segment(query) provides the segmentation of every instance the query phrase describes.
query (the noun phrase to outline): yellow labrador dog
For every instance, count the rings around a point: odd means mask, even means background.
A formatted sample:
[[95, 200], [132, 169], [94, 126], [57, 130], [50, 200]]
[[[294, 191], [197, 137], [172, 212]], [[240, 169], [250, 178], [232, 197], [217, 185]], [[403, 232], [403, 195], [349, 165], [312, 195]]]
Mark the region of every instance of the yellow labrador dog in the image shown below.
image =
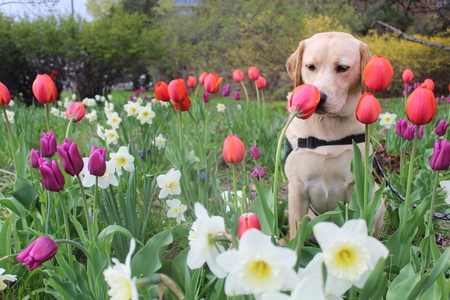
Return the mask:
[[[291, 55], [286, 64], [288, 73], [296, 86], [307, 83], [315, 86], [319, 89], [321, 96], [320, 102], [314, 114], [308, 119], [304, 120], [295, 118], [288, 127], [286, 134], [287, 139], [292, 149], [285, 162], [285, 170], [289, 183], [289, 213], [290, 239], [295, 237], [298, 224], [304, 216], [309, 215], [311, 219], [318, 215], [336, 208], [336, 201], [349, 202], [354, 188], [354, 177], [350, 170], [351, 159], [353, 155], [352, 140], [357, 143], [362, 153], [364, 153], [364, 125], [355, 118], [355, 109], [359, 99], [365, 88], [362, 76], [363, 69], [371, 57], [367, 46], [350, 34], [339, 32], [318, 33], [308, 39], [301, 41], [297, 50]], [[375, 236], [381, 229], [385, 209], [383, 204], [377, 213]]]

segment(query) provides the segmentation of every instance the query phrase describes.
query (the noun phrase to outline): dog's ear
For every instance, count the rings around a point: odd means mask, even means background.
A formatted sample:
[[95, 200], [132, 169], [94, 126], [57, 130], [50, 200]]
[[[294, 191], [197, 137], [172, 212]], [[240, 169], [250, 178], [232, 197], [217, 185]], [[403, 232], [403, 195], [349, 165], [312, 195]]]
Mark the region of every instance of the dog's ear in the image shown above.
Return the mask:
[[287, 71], [290, 77], [294, 83], [296, 87], [302, 84], [301, 71], [302, 62], [302, 58], [305, 46], [304, 40], [299, 43], [299, 47], [296, 50], [288, 59], [286, 65]]
[[360, 61], [361, 79], [362, 89], [362, 93], [364, 93], [368, 90], [367, 89], [364, 83], [363, 73], [365, 67], [369, 61], [371, 57], [368, 47], [366, 44], [361, 42], [360, 47]]

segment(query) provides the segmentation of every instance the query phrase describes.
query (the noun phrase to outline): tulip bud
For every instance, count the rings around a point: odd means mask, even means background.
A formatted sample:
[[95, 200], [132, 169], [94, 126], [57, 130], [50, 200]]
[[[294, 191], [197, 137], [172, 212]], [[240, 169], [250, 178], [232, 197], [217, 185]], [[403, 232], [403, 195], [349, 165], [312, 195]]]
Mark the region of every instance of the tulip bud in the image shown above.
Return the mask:
[[448, 169], [450, 165], [450, 144], [448, 140], [441, 140], [443, 141], [436, 140], [434, 144], [434, 151], [430, 159], [430, 165], [433, 170], [448, 170]]
[[258, 89], [262, 89], [266, 87], [266, 79], [264, 77], [260, 76], [259, 76], [256, 82], [257, 83], [257, 87]]
[[402, 81], [406, 83], [411, 82], [414, 77], [414, 73], [409, 69], [405, 69], [402, 74]]
[[239, 91], [235, 91], [234, 94], [234, 95], [233, 99], [236, 100], [240, 100], [240, 92]]
[[33, 168], [39, 168], [39, 163], [38, 161], [40, 157], [41, 159], [41, 155], [39, 151], [34, 149], [31, 149], [30, 154], [30, 166]]
[[79, 122], [85, 115], [85, 106], [80, 102], [73, 102], [67, 109], [65, 115], [67, 119], [72, 121], [73, 122]]
[[424, 83], [423, 84], [427, 86], [425, 87], [427, 87], [432, 91], [434, 91], [435, 85], [434, 81], [431, 79], [425, 79]]
[[404, 132], [403, 137], [408, 140], [413, 140], [415, 135], [416, 127], [416, 126], [411, 124], [407, 124], [407, 126]]
[[221, 76], [220, 78], [216, 73], [210, 73], [205, 77], [204, 82], [204, 87], [206, 92], [211, 93], [217, 93], [219, 90], [220, 84], [222, 80]]
[[261, 230], [261, 227], [260, 222], [258, 216], [254, 213], [248, 213], [240, 216], [239, 220], [238, 231], [238, 238], [240, 239], [243, 233], [247, 230], [253, 228], [260, 230]]
[[396, 122], [396, 132], [398, 136], [404, 137], [404, 135], [408, 125], [406, 119], [402, 118], [402, 119]]
[[206, 72], [204, 72], [200, 74], [199, 77], [199, 82], [203, 84], [204, 84], [205, 77], [209, 74]]
[[432, 121], [436, 113], [436, 101], [433, 92], [428, 88], [424, 85], [421, 85], [411, 93], [406, 102], [406, 113], [409, 120], [413, 123], [417, 125], [423, 125], [428, 123]]
[[393, 77], [394, 73], [393, 67], [388, 60], [384, 57], [379, 55], [374, 55], [370, 60], [364, 69], [363, 76], [365, 84], [370, 91], [376, 92], [380, 92], [385, 90], [389, 85]]
[[208, 103], [210, 100], [210, 94], [206, 92], [202, 94], [202, 98], [204, 102], [204, 103]]
[[46, 104], [51, 103], [55, 101], [57, 97], [57, 90], [56, 86], [54, 82], [49, 75], [45, 74], [38, 74], [32, 85], [32, 90], [34, 95], [38, 101], [44, 104]]
[[381, 111], [381, 106], [377, 99], [370, 93], [366, 91], [360, 98], [358, 103], [356, 107], [356, 117], [358, 121], [364, 124], [371, 124], [377, 121]]
[[318, 89], [313, 85], [308, 84], [304, 84], [296, 87], [292, 92], [287, 105], [287, 109], [290, 113], [294, 113], [298, 118], [305, 119], [309, 118], [313, 114], [319, 103], [320, 99], [320, 93]]
[[72, 176], [79, 175], [83, 168], [84, 164], [82, 157], [79, 151], [76, 143], [72, 143], [67, 137], [61, 146], [57, 146], [57, 151], [61, 157], [61, 161], [64, 171], [68, 174]]
[[188, 94], [186, 86], [184, 80], [179, 78], [180, 79], [175, 79], [170, 82], [168, 86], [169, 93], [170, 99], [171, 99], [175, 102], [180, 102], [184, 100], [187, 96]]
[[195, 77], [193, 76], [189, 76], [187, 80], [187, 86], [191, 88], [195, 87], [197, 83], [197, 81]]
[[257, 168], [256, 168], [252, 171], [252, 175], [258, 179], [258, 181], [261, 177], [262, 178], [266, 175], [266, 171], [264, 167], [262, 166], [257, 166]]
[[233, 78], [234, 81], [238, 83], [244, 79], [245, 77], [244, 73], [239, 69], [235, 69], [232, 74]]
[[158, 82], [155, 86], [154, 93], [156, 99], [166, 102], [170, 101], [170, 97], [167, 84], [163, 82]]
[[449, 123], [447, 123], [445, 119], [441, 119], [435, 129], [435, 133], [439, 136], [444, 136], [447, 130], [447, 126], [448, 128]]
[[0, 107], [7, 105], [10, 103], [11, 99], [10, 93], [8, 89], [4, 84], [0, 82]]
[[260, 75], [260, 73], [258, 69], [256, 67], [252, 66], [248, 69], [248, 78], [253, 81], [257, 80]]
[[16, 258], [19, 263], [25, 263], [27, 268], [30, 270], [33, 270], [37, 268], [43, 263], [51, 259], [57, 253], [58, 249], [58, 245], [51, 239], [45, 236], [41, 236], [34, 241], [24, 250], [19, 254]]
[[175, 102], [174, 104], [174, 108], [177, 110], [182, 111], [186, 111], [190, 108], [191, 104], [191, 99], [190, 101], [189, 97], [186, 97], [185, 99], [180, 102]]
[[239, 163], [243, 161], [245, 156], [245, 147], [242, 141], [235, 135], [230, 135], [225, 139], [223, 147], [223, 156], [224, 160], [228, 163]]
[[251, 155], [252, 153], [252, 158], [256, 160], [262, 157], [262, 156], [259, 150], [256, 146], [251, 146], [250, 149]]
[[88, 162], [88, 169], [90, 174], [96, 176], [102, 176], [105, 174], [106, 170], [106, 149], [104, 148], [98, 148], [94, 145], [92, 145], [90, 155]]
[[225, 98], [226, 97], [230, 95], [230, 86], [223, 86], [222, 89], [222, 94]]
[[42, 157], [46, 157], [48, 158], [53, 157], [56, 152], [56, 148], [57, 144], [54, 134], [51, 130], [50, 132], [46, 133], [44, 132], [42, 133], [42, 137], [40, 140], [40, 148]]
[[40, 157], [38, 161], [39, 163], [39, 167], [43, 185], [46, 190], [57, 192], [63, 190], [65, 182], [64, 176], [59, 168], [57, 161], [53, 160], [51, 162], [46, 160]]

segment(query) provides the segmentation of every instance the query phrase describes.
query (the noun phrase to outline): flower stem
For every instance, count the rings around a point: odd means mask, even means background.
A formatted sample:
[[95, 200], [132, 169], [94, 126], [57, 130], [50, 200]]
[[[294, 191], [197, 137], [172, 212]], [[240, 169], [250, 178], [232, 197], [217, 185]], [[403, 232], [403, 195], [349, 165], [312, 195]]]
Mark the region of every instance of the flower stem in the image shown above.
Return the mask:
[[[60, 202], [62, 210], [63, 217], [65, 230], [66, 239], [69, 240], [70, 240], [70, 230], [68, 216], [68, 211], [65, 203], [60, 191], [58, 194], [60, 198]], [[72, 268], [72, 259], [69, 257], [71, 256], [70, 252], [70, 248], [68, 245], [67, 249], [68, 259], [70, 267]]]
[[408, 209], [409, 211], [410, 202], [411, 186], [412, 182], [413, 170], [416, 152], [418, 138], [419, 132], [419, 125], [416, 125], [415, 135], [413, 141], [413, 146], [410, 159], [409, 172], [408, 170], [407, 186], [405, 198], [405, 205], [403, 213], [403, 217], [401, 221], [402, 226], [406, 221], [407, 215]]
[[246, 103], [248, 107], [249, 104], [249, 98], [248, 93], [244, 84], [241, 80], [240, 82], [244, 90], [244, 92], [246, 96]]
[[72, 119], [73, 118], [69, 119], [68, 125], [66, 129], [66, 131], [65, 138], [69, 138], [68, 137], [70, 126], [72, 123]]
[[257, 98], [257, 103], [258, 109], [260, 104], [259, 90], [257, 86], [257, 82], [255, 79], [255, 86]]
[[46, 212], [46, 216], [45, 229], [45, 233], [47, 234], [51, 233], [48, 231], [50, 231], [49, 229], [51, 210], [51, 206], [50, 202], [51, 200], [51, 196], [50, 191], [47, 190], [47, 195]]
[[369, 194], [369, 160], [370, 138], [370, 131], [369, 124], [365, 124], [365, 142], [364, 163], [365, 167], [364, 180], [364, 189], [363, 210], [363, 217], [367, 222], [367, 210]]
[[273, 229], [272, 234], [277, 235], [278, 235], [278, 220], [277, 216], [278, 214], [277, 210], [278, 198], [278, 181], [280, 164], [281, 148], [283, 142], [285, 138], [285, 134], [287, 129], [289, 125], [292, 121], [294, 119], [295, 115], [294, 113], [291, 113], [288, 120], [283, 128], [279, 137], [277, 146], [276, 155], [273, 184], [273, 201], [274, 225]]
[[79, 243], [72, 240], [66, 239], [58, 239], [53, 241], [55, 241], [55, 243], [62, 243], [75, 246], [76, 247], [80, 249], [86, 256], [90, 261], [91, 259], [91, 257], [88, 251], [84, 246]]
[[17, 168], [16, 164], [14, 147], [12, 131], [10, 123], [8, 119], [5, 106], [2, 107], [7, 130], [10, 143], [11, 156], [13, 160], [15, 170], [16, 170], [17, 173]]
[[439, 170], [436, 171], [436, 172], [434, 185], [433, 190], [429, 213], [428, 228], [428, 235], [430, 235], [432, 234], [434, 230], [433, 223], [433, 215], [436, 197], [437, 186], [439, 181]]
[[50, 130], [50, 107], [48, 103], [46, 104], [44, 104], [46, 111], [46, 118], [47, 132], [51, 131]]
[[[96, 209], [98, 204], [97, 196], [98, 190], [98, 176], [96, 176], [95, 188], [94, 193], [94, 199], [93, 218], [94, 222], [95, 230], [98, 230], [97, 217]], [[90, 217], [89, 215], [86, 217]]]
[[234, 204], [237, 206], [235, 207], [239, 207], [237, 192], [237, 178], [236, 174], [235, 165], [233, 162], [231, 165], [233, 181], [233, 192]]
[[84, 186], [82, 185], [82, 181], [79, 175], [77, 175], [77, 178], [80, 186], [82, 197], [85, 215], [86, 220], [86, 224], [88, 232], [89, 240], [91, 240], [93, 235], [92, 234], [91, 222], [89, 213], [87, 201], [86, 196], [84, 189]]
[[208, 130], [209, 114], [209, 100], [207, 104], [206, 102], [205, 116], [205, 120], [204, 135], [204, 143], [206, 146], [207, 142], [207, 135], [209, 128]]

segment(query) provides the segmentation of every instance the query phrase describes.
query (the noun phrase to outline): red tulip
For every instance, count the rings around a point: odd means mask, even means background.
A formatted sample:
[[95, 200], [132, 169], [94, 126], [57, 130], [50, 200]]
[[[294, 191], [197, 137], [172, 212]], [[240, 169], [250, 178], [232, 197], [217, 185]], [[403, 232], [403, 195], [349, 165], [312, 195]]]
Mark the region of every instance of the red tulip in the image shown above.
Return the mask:
[[257, 228], [255, 229], [261, 230], [261, 227], [260, 222], [258, 216], [254, 213], [248, 213], [241, 215], [239, 219], [238, 232], [238, 238], [240, 239], [243, 233], [247, 230], [253, 228]]
[[238, 83], [244, 79], [245, 77], [244, 73], [239, 69], [235, 69], [232, 74], [233, 78], [234, 81]]
[[374, 92], [380, 92], [385, 90], [389, 85], [393, 77], [394, 73], [393, 67], [387, 59], [383, 56], [375, 55], [371, 59], [366, 66], [363, 73], [364, 82], [368, 89]]
[[208, 72], [204, 72], [199, 75], [199, 79], [200, 83], [204, 84], [205, 77], [208, 75]]
[[260, 73], [259, 71], [256, 67], [252, 66], [248, 69], [248, 78], [253, 81], [258, 79], [259, 75], [260, 77]]
[[168, 86], [166, 83], [162, 82], [158, 82], [155, 86], [154, 93], [155, 97], [159, 100], [166, 102], [170, 101], [171, 98], [170, 97], [169, 93]]
[[190, 101], [189, 97], [186, 97], [185, 99], [180, 102], [175, 102], [174, 104], [174, 108], [177, 110], [182, 111], [186, 111], [190, 108], [191, 104], [191, 99]]
[[197, 81], [195, 77], [193, 76], [189, 76], [187, 80], [187, 86], [191, 88], [195, 87], [197, 83]]
[[376, 122], [381, 112], [381, 106], [377, 99], [376, 99], [372, 93], [366, 92], [360, 98], [358, 103], [356, 107], [356, 117], [358, 121], [364, 124], [371, 124]]
[[264, 77], [260, 76], [259, 76], [256, 82], [257, 83], [257, 87], [258, 89], [262, 89], [266, 87], [266, 79]]
[[424, 84], [432, 91], [434, 91], [435, 85], [434, 81], [431, 79], [425, 79], [424, 83], [422, 84]]
[[0, 107], [3, 106], [8, 105], [10, 102], [11, 98], [10, 93], [8, 89], [4, 84], [0, 82]]
[[73, 122], [79, 122], [85, 115], [85, 106], [80, 102], [74, 102], [67, 108], [66, 113], [66, 118], [72, 121]]
[[56, 86], [54, 82], [49, 75], [45, 74], [38, 74], [32, 85], [32, 89], [33, 93], [38, 101], [44, 104], [46, 104], [51, 103], [55, 101], [57, 97], [57, 90]]
[[238, 163], [242, 162], [245, 156], [245, 147], [243, 143], [237, 136], [238, 135], [230, 135], [225, 139], [223, 147], [223, 156], [224, 160], [228, 163]]
[[184, 100], [188, 95], [187, 89], [184, 80], [179, 78], [180, 79], [175, 79], [170, 82], [168, 86], [168, 89], [170, 97], [174, 102], [180, 102]]
[[220, 78], [216, 73], [210, 73], [205, 77], [204, 81], [204, 85], [206, 92], [211, 93], [217, 93], [219, 90], [220, 84], [222, 80], [221, 76]]
[[320, 93], [318, 89], [313, 85], [307, 84], [302, 84], [304, 85], [297, 86], [292, 92], [289, 100], [287, 106], [287, 110], [291, 113], [295, 113], [297, 118], [305, 119], [309, 118], [314, 112], [320, 100]]
[[436, 101], [435, 97], [433, 93], [427, 86], [423, 84], [417, 88], [411, 93], [406, 102], [406, 113], [409, 120], [416, 125], [423, 125], [428, 123], [432, 121], [436, 113]]
[[402, 74], [402, 81], [406, 83], [411, 82], [414, 77], [414, 73], [409, 69], [405, 69]]

